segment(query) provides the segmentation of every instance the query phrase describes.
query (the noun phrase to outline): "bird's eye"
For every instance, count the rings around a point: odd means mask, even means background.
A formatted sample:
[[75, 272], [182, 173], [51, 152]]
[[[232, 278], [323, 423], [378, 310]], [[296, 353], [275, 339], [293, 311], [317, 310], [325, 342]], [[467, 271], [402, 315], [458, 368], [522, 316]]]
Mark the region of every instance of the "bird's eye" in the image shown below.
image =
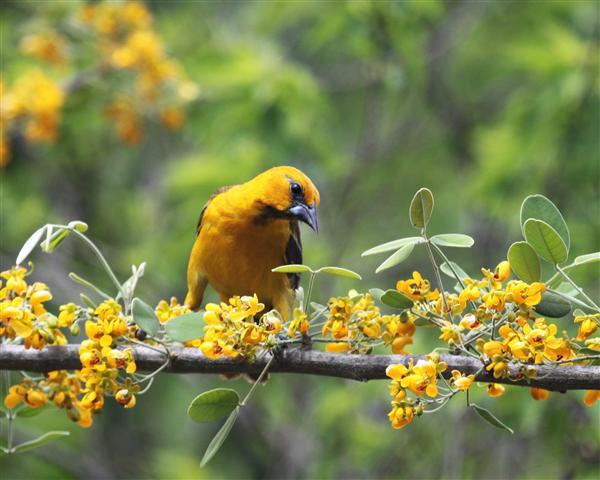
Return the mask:
[[293, 196], [295, 196], [302, 195], [303, 191], [302, 186], [299, 184], [295, 182], [292, 182], [290, 186], [290, 189]]

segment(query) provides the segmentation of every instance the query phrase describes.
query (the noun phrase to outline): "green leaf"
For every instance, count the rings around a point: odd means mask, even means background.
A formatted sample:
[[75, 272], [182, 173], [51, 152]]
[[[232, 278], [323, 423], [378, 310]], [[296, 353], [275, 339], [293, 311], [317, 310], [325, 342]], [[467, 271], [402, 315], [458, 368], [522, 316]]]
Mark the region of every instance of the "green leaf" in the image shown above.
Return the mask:
[[390, 307], [397, 309], [404, 309], [411, 308], [414, 304], [413, 300], [407, 296], [393, 289], [386, 290], [381, 297], [381, 302]]
[[41, 407], [37, 408], [26, 407], [21, 409], [17, 411], [16, 415], [17, 417], [28, 418], [36, 416], [43, 412], [48, 410], [50, 408], [50, 404], [46, 404]]
[[595, 252], [593, 253], [587, 254], [579, 256], [575, 258], [573, 264], [576, 265], [582, 265], [591, 263], [598, 262], [600, 261], [600, 252]]
[[520, 221], [523, 235], [525, 236], [525, 223], [530, 219], [541, 220], [553, 228], [563, 240], [568, 251], [570, 247], [570, 236], [568, 227], [562, 215], [556, 206], [549, 199], [542, 195], [537, 194], [526, 197], [522, 204], [520, 214]]
[[566, 282], [561, 282], [557, 288], [553, 289], [564, 294], [575, 297], [579, 295], [579, 293], [570, 283]]
[[367, 256], [375, 254], [382, 253], [398, 249], [408, 244], [414, 244], [425, 243], [423, 237], [408, 237], [391, 241], [371, 248], [363, 252], [360, 256]]
[[495, 427], [509, 432], [509, 433], [514, 434], [514, 430], [507, 426], [488, 410], [484, 408], [472, 403], [471, 405], [478, 414], [482, 418]]
[[432, 192], [426, 188], [421, 188], [415, 194], [411, 202], [409, 210], [409, 215], [411, 223], [415, 228], [424, 228], [428, 223], [432, 213], [434, 205], [434, 200]]
[[31, 253], [35, 247], [39, 244], [40, 240], [44, 233], [47, 227], [45, 226], [35, 231], [26, 241], [23, 245], [17, 256], [16, 261], [17, 266], [21, 264]]
[[548, 317], [555, 318], [561, 318], [568, 314], [571, 310], [571, 305], [568, 301], [554, 293], [546, 291], [547, 292], [542, 293], [542, 297], [540, 303], [535, 306], [535, 309], [538, 314]]
[[[457, 263], [450, 261], [450, 265], [446, 262], [442, 263], [440, 266], [441, 271], [448, 276], [457, 280], [463, 281], [467, 278], [471, 278]], [[455, 274], [452, 270], [453, 268], [456, 273], [460, 278], [457, 278]]]
[[432, 322], [428, 319], [420, 317], [416, 317], [413, 321], [413, 323], [417, 326], [423, 326], [430, 325]]
[[200, 467], [204, 467], [218, 451], [228, 436], [239, 415], [240, 407], [238, 406], [233, 410], [228, 418], [221, 428], [217, 433], [210, 443], [201, 461]]
[[541, 266], [539, 258], [534, 249], [526, 242], [520, 241], [512, 244], [508, 251], [508, 260], [512, 271], [518, 278], [528, 283], [537, 282], [540, 280], [541, 272]]
[[382, 271], [390, 268], [400, 263], [406, 259], [410, 255], [414, 248], [414, 244], [406, 244], [389, 257], [376, 269], [375, 273], [378, 273]]
[[474, 243], [474, 239], [467, 235], [461, 234], [439, 234], [441, 235], [436, 235], [430, 238], [432, 242], [439, 246], [453, 247], [460, 248], [467, 248], [471, 247]]
[[379, 288], [371, 288], [373, 289], [369, 289], [369, 292], [372, 296], [375, 301], [380, 301], [382, 296], [384, 295], [385, 291]]
[[524, 234], [527, 241], [533, 248], [538, 255], [550, 262], [557, 264], [564, 262], [567, 258], [568, 251], [564, 242], [555, 229], [543, 221], [534, 219], [529, 219], [525, 222], [524, 229]]
[[196, 313], [187, 313], [174, 318], [165, 323], [165, 329], [168, 336], [172, 339], [179, 342], [185, 342], [204, 336], [203, 326], [204, 327], [203, 315], [200, 311]]
[[33, 440], [22, 443], [16, 446], [11, 450], [15, 453], [20, 453], [40, 447], [54, 440], [59, 437], [68, 436], [71, 434], [67, 431], [50, 431]]
[[155, 336], [160, 327], [160, 323], [152, 307], [147, 304], [138, 298], [134, 298], [132, 304], [132, 313], [134, 322], [144, 331], [151, 336]]
[[354, 279], [358, 280], [362, 280], [362, 277], [357, 273], [348, 269], [343, 268], [339, 267], [334, 267], [328, 266], [330, 267], [323, 267], [317, 270], [315, 273], [324, 273], [336, 276], [340, 276]]
[[192, 420], [201, 423], [215, 421], [228, 415], [240, 404], [240, 398], [238, 394], [235, 390], [226, 388], [217, 388], [198, 395], [190, 404], [188, 408], [188, 414]]
[[306, 265], [296, 264], [288, 264], [290, 265], [285, 265], [274, 268], [271, 272], [280, 273], [307, 273], [309, 272], [314, 273], [312, 269]]

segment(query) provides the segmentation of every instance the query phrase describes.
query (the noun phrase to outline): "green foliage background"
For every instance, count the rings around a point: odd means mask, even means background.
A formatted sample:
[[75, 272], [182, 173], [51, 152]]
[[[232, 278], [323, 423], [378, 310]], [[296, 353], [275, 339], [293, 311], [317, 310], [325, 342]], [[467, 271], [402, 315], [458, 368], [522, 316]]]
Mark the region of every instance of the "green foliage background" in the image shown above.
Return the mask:
[[[185, 270], [198, 213], [211, 192], [221, 185], [242, 182], [273, 165], [292, 164], [309, 173], [321, 191], [320, 233], [303, 232], [307, 263], [313, 266], [341, 265], [362, 273], [363, 283], [323, 278], [318, 285], [317, 301], [353, 288], [390, 287], [416, 269], [432, 277], [425, 253], [417, 249], [406, 264], [375, 276], [379, 257], [360, 258], [360, 252], [377, 243], [412, 234], [407, 213], [411, 196], [421, 186], [430, 187], [437, 199], [431, 230], [464, 232], [476, 238], [475, 246], [452, 257], [473, 274], [504, 259], [508, 245], [519, 239], [518, 208], [526, 194], [544, 193], [560, 207], [570, 225], [574, 255], [600, 250], [598, 57], [600, 4], [592, 0], [542, 1], [400, 1], [256, 1], [252, 2], [156, 1], [149, 3], [167, 47], [201, 89], [201, 99], [190, 107], [184, 130], [174, 133], [148, 122], [140, 148], [124, 147], [114, 136], [99, 107], [112, 86], [99, 82], [68, 99], [58, 141], [49, 147], [15, 145], [13, 159], [1, 176], [1, 267], [9, 267], [24, 239], [45, 222], [83, 219], [123, 279], [132, 263], [149, 262], [139, 293], [148, 303], [185, 294]], [[72, 436], [30, 454], [0, 461], [3, 478], [599, 478], [599, 410], [582, 407], [581, 393], [553, 394], [547, 402], [532, 402], [526, 389], [511, 388], [503, 398], [488, 400], [482, 387], [474, 395], [516, 430], [514, 437], [491, 428], [456, 399], [449, 408], [396, 432], [387, 422], [388, 398], [386, 382], [363, 384], [326, 378], [274, 376], [246, 410], [223, 449], [209, 466], [200, 471], [199, 459], [219, 425], [196, 425], [186, 418], [186, 405], [197, 393], [223, 383], [218, 377], [163, 375], [130, 412], [109, 401], [91, 430], [81, 430], [56, 411], [19, 422], [19, 435], [55, 428], [71, 428]], [[12, 1], [0, 6], [1, 58], [4, 80], [9, 84], [33, 62], [17, 51], [18, 39], [41, 19], [49, 22], [59, 10], [76, 8], [76, 2]], [[52, 257], [37, 253], [35, 278], [51, 285], [57, 304], [78, 299], [78, 287], [66, 278], [70, 270], [110, 287], [91, 255], [69, 240]], [[575, 274], [597, 299], [599, 288], [596, 264]], [[418, 331], [411, 352], [428, 352], [432, 335]], [[233, 388], [246, 389], [242, 380]]]

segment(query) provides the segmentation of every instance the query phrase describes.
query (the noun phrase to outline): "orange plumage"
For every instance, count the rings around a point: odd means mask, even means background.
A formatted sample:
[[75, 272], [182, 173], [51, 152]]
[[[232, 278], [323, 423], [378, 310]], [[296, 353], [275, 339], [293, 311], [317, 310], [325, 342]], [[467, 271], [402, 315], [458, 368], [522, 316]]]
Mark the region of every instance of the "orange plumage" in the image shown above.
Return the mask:
[[298, 222], [304, 222], [317, 231], [316, 209], [320, 199], [318, 191], [310, 179], [296, 168], [283, 166], [271, 168], [244, 184], [222, 188], [213, 194], [203, 209], [198, 224], [197, 237], [192, 250], [188, 266], [188, 292], [184, 303], [194, 310], [200, 306], [206, 286], [210, 284], [225, 302], [234, 295], [252, 295], [256, 293], [260, 301], [277, 310], [286, 319], [293, 300], [293, 289], [298, 287], [299, 276], [273, 273], [272, 269], [278, 266], [293, 263], [302, 263], [302, 249]]

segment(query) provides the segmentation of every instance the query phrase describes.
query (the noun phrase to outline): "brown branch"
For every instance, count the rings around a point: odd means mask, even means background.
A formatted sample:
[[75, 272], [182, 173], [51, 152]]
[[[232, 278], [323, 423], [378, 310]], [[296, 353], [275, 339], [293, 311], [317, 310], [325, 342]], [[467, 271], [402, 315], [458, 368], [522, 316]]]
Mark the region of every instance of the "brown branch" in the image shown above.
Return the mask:
[[[275, 359], [270, 368], [271, 373], [291, 373], [319, 375], [364, 381], [387, 378], [385, 372], [387, 366], [394, 363], [408, 364], [411, 359], [415, 362], [425, 357], [421, 355], [364, 355], [334, 354], [313, 350], [287, 349]], [[528, 382], [525, 380], [514, 382], [508, 379], [494, 379], [492, 375], [484, 370], [477, 375], [476, 380], [482, 382], [492, 382], [525, 386], [531, 386], [560, 391], [582, 389], [600, 389], [600, 366], [540, 365], [531, 367], [537, 371], [537, 377]], [[0, 370], [20, 370], [36, 372], [44, 372], [63, 369], [71, 370], [81, 368], [77, 345], [47, 347], [40, 351], [31, 349], [27, 350], [17, 345], [0, 345]], [[267, 360], [263, 358], [251, 363], [233, 359], [209, 360], [198, 349], [177, 347], [171, 350], [171, 362], [164, 372], [217, 374], [226, 373], [259, 373], [263, 368]], [[166, 358], [165, 354], [142, 347], [134, 347], [134, 354], [139, 371], [153, 371], [164, 365]], [[482, 363], [475, 358], [452, 355], [442, 355], [441, 359], [449, 365], [445, 375], [450, 376], [451, 370], [456, 369], [466, 374], [474, 374], [481, 369]], [[512, 377], [518, 375], [518, 364], [510, 367]]]

